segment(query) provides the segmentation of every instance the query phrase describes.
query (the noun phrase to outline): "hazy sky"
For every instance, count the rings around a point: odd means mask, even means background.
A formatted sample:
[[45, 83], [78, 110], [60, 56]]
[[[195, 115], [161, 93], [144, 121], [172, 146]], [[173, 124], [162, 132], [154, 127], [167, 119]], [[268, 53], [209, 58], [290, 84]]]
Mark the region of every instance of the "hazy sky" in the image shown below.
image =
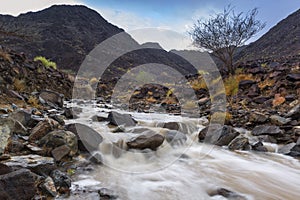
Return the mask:
[[[196, 20], [221, 11], [226, 5], [231, 4], [237, 12], [246, 12], [256, 6], [259, 10], [257, 18], [267, 23], [266, 28], [257, 35], [252, 41], [256, 39], [269, 30], [273, 26], [293, 12], [300, 9], [300, 0], [21, 0], [1, 0], [0, 13], [16, 15], [29, 11], [33, 11], [40, 10], [54, 4], [83, 4], [98, 11], [102, 16], [110, 22], [124, 29], [133, 35], [134, 38], [140, 43], [148, 41], [157, 41], [161, 43], [164, 48], [169, 49], [175, 48], [179, 49], [191, 47], [189, 38], [187, 32]], [[159, 28], [160, 31], [147, 30], [131, 32], [133, 30], [142, 28]], [[176, 31], [178, 33], [167, 31], [169, 30]]]

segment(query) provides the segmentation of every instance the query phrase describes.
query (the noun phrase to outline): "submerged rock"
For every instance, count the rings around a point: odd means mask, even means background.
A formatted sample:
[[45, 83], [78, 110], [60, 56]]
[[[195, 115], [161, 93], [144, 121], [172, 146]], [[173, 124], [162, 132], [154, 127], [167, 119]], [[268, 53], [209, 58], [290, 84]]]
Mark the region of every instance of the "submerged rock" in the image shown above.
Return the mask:
[[224, 188], [219, 188], [219, 189], [212, 191], [208, 192], [209, 196], [218, 196], [216, 195], [222, 196], [229, 200], [247, 200], [247, 198], [239, 194], [237, 194], [237, 193]]
[[71, 179], [67, 174], [62, 172], [58, 170], [53, 170], [50, 175], [53, 180], [57, 191], [62, 194], [68, 194], [70, 191], [71, 183]]
[[166, 141], [172, 145], [173, 146], [179, 145], [183, 145], [186, 141], [187, 140], [187, 136], [183, 133], [175, 130], [170, 130], [169, 132], [168, 130], [165, 136]]

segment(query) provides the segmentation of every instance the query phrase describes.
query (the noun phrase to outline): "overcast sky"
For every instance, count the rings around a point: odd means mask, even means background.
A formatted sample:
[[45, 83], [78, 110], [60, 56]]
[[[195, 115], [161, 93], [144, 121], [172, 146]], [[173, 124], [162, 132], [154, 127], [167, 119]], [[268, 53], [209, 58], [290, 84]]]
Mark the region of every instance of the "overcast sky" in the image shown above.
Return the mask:
[[[300, 0], [20, 0], [0, 0], [0, 14], [6, 14], [17, 15], [21, 13], [40, 10], [55, 4], [82, 4], [98, 11], [105, 19], [129, 32], [137, 41], [141, 43], [149, 41], [157, 41], [165, 48], [169, 50], [174, 48], [181, 49], [191, 48], [191, 44], [187, 32], [192, 26], [197, 19], [202, 18], [221, 11], [226, 5], [231, 4], [237, 12], [246, 12], [251, 9], [256, 7], [260, 10], [257, 18], [267, 23], [267, 27], [251, 40], [253, 41], [258, 38], [281, 20], [300, 8]], [[144, 28], [156, 28], [137, 31], [131, 31]], [[153, 31], [157, 29], [160, 31]]]

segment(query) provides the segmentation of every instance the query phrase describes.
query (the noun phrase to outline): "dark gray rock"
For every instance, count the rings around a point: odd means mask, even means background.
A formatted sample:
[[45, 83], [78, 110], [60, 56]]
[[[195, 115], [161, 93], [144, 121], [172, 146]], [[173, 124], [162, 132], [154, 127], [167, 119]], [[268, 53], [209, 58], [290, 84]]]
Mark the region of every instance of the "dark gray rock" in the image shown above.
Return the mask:
[[252, 146], [252, 150], [263, 152], [268, 152], [268, 150], [263, 144], [260, 140], [259, 142], [258, 142], [253, 145]]
[[95, 152], [89, 159], [92, 163], [100, 165], [98, 164], [102, 164], [103, 160], [102, 156], [100, 152]]
[[285, 117], [292, 117], [290, 118], [294, 119], [298, 120], [300, 117], [300, 104], [297, 105], [290, 110], [286, 115]]
[[256, 136], [263, 135], [277, 135], [283, 132], [282, 131], [278, 126], [261, 125], [257, 126], [252, 130], [252, 135]]
[[29, 169], [33, 172], [40, 175], [49, 174], [52, 170], [56, 169], [53, 158], [48, 157], [44, 157], [36, 155], [25, 155], [23, 156], [13, 156], [9, 159], [4, 161], [2, 161], [2, 163], [14, 170], [17, 170], [23, 168]]
[[28, 111], [23, 110], [19, 110], [19, 111], [12, 113], [11, 117], [15, 120], [20, 122], [23, 126], [27, 127], [31, 119], [31, 113]]
[[295, 73], [293, 74], [288, 74], [286, 78], [287, 80], [295, 82], [293, 81], [300, 81], [300, 73]]
[[0, 163], [0, 175], [6, 174], [11, 172], [12, 171], [10, 167], [4, 164]]
[[292, 119], [288, 118], [281, 117], [277, 115], [272, 115], [271, 117], [270, 115], [270, 120], [272, 124], [282, 126], [280, 125], [284, 125], [290, 122], [291, 120]]
[[[2, 191], [0, 189], [0, 195], [1, 199], [12, 199], [25, 200], [32, 199], [34, 196], [37, 190], [36, 185], [37, 176], [28, 170], [26, 169], [21, 169], [4, 175], [0, 175], [0, 187]], [[10, 197], [8, 198], [5, 197]]]
[[166, 128], [172, 130], [179, 130], [180, 128], [180, 126], [178, 122], [166, 122], [165, 124], [164, 122], [163, 128]]
[[133, 138], [127, 142], [127, 146], [132, 149], [141, 149], [139, 150], [148, 149], [155, 150], [163, 143], [164, 139], [164, 137], [163, 136], [152, 131], [148, 131], [150, 132], [145, 132], [142, 134], [138, 136]]
[[250, 148], [250, 146], [248, 138], [245, 137], [240, 135], [241, 136], [238, 136], [231, 141], [228, 146], [228, 149], [233, 151], [236, 150], [249, 150]]
[[103, 137], [98, 132], [86, 125], [78, 123], [73, 123], [75, 124], [70, 124], [66, 126], [66, 130], [73, 132], [77, 137], [78, 139], [78, 149], [83, 152], [90, 152], [98, 150], [99, 146], [99, 144], [103, 141]]
[[117, 112], [113, 111], [109, 113], [108, 117], [108, 121], [109, 121], [111, 125], [120, 126], [120, 125], [129, 126], [134, 126], [136, 125], [136, 121], [134, 120], [130, 114], [121, 114]]
[[109, 200], [113, 200], [118, 198], [118, 195], [115, 194], [115, 192], [109, 189], [105, 188], [101, 188], [98, 192], [98, 193], [100, 197], [100, 199]]
[[296, 146], [296, 143], [291, 143], [287, 144], [283, 146], [278, 149], [278, 153], [285, 154], [290, 154], [292, 148]]
[[219, 189], [212, 191], [209, 192], [209, 196], [218, 196], [216, 195], [222, 196], [229, 200], [247, 200], [247, 198], [241, 195], [237, 194], [237, 193], [224, 188], [219, 188]]
[[42, 91], [39, 95], [39, 98], [41, 103], [49, 105], [50, 107], [57, 108], [62, 108], [63, 106], [64, 99], [64, 95], [53, 91], [48, 90], [44, 90], [46, 91]]
[[51, 151], [52, 157], [56, 160], [54, 161], [59, 161], [66, 156], [70, 154], [71, 150], [69, 146], [65, 145], [61, 145], [63, 146], [60, 146], [56, 148]]
[[213, 144], [220, 146], [228, 145], [233, 139], [239, 135], [239, 133], [230, 126], [217, 124], [212, 124], [201, 130], [198, 136], [200, 142], [204, 141], [202, 142]]
[[58, 170], [55, 170], [51, 172], [50, 176], [53, 180], [57, 191], [61, 194], [65, 194], [70, 192], [71, 183], [71, 179], [67, 174], [62, 172]]

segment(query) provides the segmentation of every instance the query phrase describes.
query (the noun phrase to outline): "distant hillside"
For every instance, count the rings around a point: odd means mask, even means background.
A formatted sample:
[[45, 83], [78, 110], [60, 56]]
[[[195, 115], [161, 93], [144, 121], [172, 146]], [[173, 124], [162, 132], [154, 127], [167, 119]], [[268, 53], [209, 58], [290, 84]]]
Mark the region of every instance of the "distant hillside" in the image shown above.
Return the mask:
[[98, 44], [109, 37], [123, 31], [123, 30], [109, 23], [95, 11], [84, 6], [56, 5], [41, 11], [22, 14], [16, 17], [5, 15], [0, 15], [0, 27], [6, 31], [15, 32], [19, 35], [24, 35], [26, 38], [11, 37], [0, 35], [0, 44], [4, 46], [15, 50], [18, 52], [25, 52], [29, 57], [44, 56], [56, 62], [61, 68], [77, 70], [80, 65], [87, 54]]
[[300, 9], [295, 12], [283, 20], [278, 23], [277, 25], [272, 28], [258, 40], [252, 43], [245, 48], [238, 54], [237, 59], [250, 60], [254, 60], [264, 58], [276, 58], [296, 55], [300, 53]]

